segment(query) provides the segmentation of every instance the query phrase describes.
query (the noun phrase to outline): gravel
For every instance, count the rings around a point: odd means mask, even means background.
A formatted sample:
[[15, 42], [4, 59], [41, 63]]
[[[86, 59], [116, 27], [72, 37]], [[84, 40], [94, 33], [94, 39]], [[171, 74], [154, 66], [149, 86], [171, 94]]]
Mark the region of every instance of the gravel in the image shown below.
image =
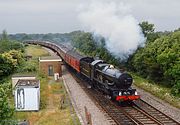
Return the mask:
[[[113, 120], [109, 118], [106, 113], [99, 109], [97, 106], [88, 96], [82, 89], [69, 73], [68, 73], [64, 67], [63, 68], [63, 76], [62, 76], [65, 83], [66, 88], [69, 94], [74, 108], [82, 124], [86, 124], [85, 111], [84, 106], [86, 106], [88, 110], [91, 114], [92, 115], [92, 119], [93, 125], [108, 125], [112, 124], [109, 122]], [[176, 108], [172, 106], [166, 102], [162, 100], [143, 90], [135, 86], [132, 87], [135, 88], [136, 88], [138, 93], [140, 94], [142, 99], [156, 108], [167, 115], [179, 122], [180, 122], [180, 109]], [[54, 52], [46, 48], [45, 49], [49, 51], [52, 56], [56, 55]], [[110, 120], [107, 120], [108, 119]]]
[[65, 86], [69, 94], [74, 108], [76, 112], [78, 117], [79, 117], [80, 121], [83, 125], [85, 125], [87, 124], [85, 114], [85, 105], [87, 108], [88, 112], [90, 112], [92, 119], [92, 124], [95, 125], [112, 125], [112, 123], [110, 123], [111, 119], [107, 117], [107, 114], [103, 111], [99, 109], [99, 108], [89, 97], [80, 86], [74, 79], [67, 71], [63, 66], [63, 77], [62, 75], [64, 82]]
[[177, 108], [172, 106], [166, 102], [160, 99], [145, 91], [137, 87], [133, 86], [133, 88], [136, 88], [138, 93], [141, 95], [141, 99], [142, 99], [148, 103], [162, 112], [175, 120], [179, 122], [180, 122], [180, 109]]

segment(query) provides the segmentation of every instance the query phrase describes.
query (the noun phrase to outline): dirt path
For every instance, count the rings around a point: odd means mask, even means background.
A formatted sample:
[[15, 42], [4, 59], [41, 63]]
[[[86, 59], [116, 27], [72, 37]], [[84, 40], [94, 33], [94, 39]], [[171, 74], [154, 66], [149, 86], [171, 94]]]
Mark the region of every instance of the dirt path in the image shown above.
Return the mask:
[[53, 101], [53, 97], [52, 99], [53, 95], [51, 93], [52, 89], [51, 91], [51, 85], [48, 85], [48, 90], [47, 90], [49, 94], [48, 93], [48, 98], [47, 109], [52, 111], [53, 110], [57, 109], [56, 108], [54, 105]]

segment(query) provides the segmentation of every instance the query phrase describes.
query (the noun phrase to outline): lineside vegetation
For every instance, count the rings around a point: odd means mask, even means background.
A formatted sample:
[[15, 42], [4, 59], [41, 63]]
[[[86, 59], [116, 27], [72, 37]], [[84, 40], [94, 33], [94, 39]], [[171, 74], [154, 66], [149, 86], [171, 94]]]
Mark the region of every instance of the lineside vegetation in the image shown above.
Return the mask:
[[3, 31], [3, 32], [0, 39], [0, 124], [3, 125], [9, 125], [16, 124], [15, 120], [13, 118], [14, 110], [13, 105], [10, 104], [9, 98], [12, 92], [11, 85], [9, 81], [9, 76], [17, 70], [24, 60], [23, 55], [24, 48], [23, 44], [16, 41], [9, 40], [7, 35], [6, 31]]
[[[135, 74], [144, 78], [148, 80], [150, 82], [147, 84], [155, 84], [159, 86], [162, 86], [169, 89], [171, 91], [168, 91], [170, 96], [179, 100], [180, 94], [180, 39], [180, 29], [170, 32], [164, 31], [166, 32], [154, 32], [155, 29], [153, 24], [149, 24], [148, 22], [142, 22], [140, 25], [142, 29], [144, 34], [147, 39], [144, 47], [139, 47], [134, 54], [130, 55], [128, 59], [125, 61], [122, 60], [114, 57], [106, 48], [106, 46], [103, 38], [98, 39], [98, 43], [96, 38], [95, 39], [91, 33], [82, 32], [78, 34], [75, 35], [72, 41], [72, 43], [77, 50], [86, 55], [93, 56], [97, 56], [104, 60], [121, 68], [122, 66], [126, 66], [126, 68]], [[179, 104], [175, 105], [178, 107]]]

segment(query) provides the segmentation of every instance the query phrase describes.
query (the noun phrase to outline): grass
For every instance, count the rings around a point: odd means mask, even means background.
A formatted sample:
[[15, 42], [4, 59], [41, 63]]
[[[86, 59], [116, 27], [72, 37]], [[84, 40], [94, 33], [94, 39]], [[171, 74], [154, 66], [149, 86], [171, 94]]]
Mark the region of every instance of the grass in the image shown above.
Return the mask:
[[30, 45], [26, 47], [25, 51], [25, 55], [29, 55], [33, 57], [33, 58], [37, 58], [41, 56], [49, 56], [50, 55], [48, 51], [42, 48], [41, 46], [37, 45]]
[[150, 82], [149, 81], [138, 76], [132, 73], [131, 73], [134, 79], [134, 83], [137, 87], [141, 88], [155, 96], [167, 102], [175, 107], [180, 108], [180, 98], [174, 96], [170, 94], [171, 89], [163, 86], [159, 84], [157, 84]]
[[[41, 99], [42, 103], [41, 104], [41, 110], [38, 112], [16, 112], [16, 118], [20, 120], [28, 119], [32, 125], [57, 125], [55, 124], [62, 125], [73, 125], [74, 123], [75, 122], [79, 125], [80, 125], [80, 123], [74, 111], [75, 121], [73, 119], [72, 116], [72, 112], [70, 111], [69, 98], [64, 89], [62, 81], [58, 82], [54, 82], [50, 84], [48, 84], [48, 83], [49, 80], [45, 78], [41, 79], [41, 80]], [[62, 96], [64, 96], [65, 94], [65, 102], [62, 109], [60, 109], [60, 100]]]
[[[42, 73], [38, 71], [37, 74], [37, 78], [40, 79], [40, 110], [37, 112], [15, 112], [15, 119], [23, 121], [24, 119], [29, 120], [30, 124], [31, 125], [57, 125], [55, 124], [62, 125], [73, 125], [75, 121], [78, 124], [76, 125], [80, 125], [80, 124], [79, 120], [74, 111], [73, 107], [71, 107], [70, 102], [69, 96], [66, 93], [62, 80], [58, 81], [59, 82], [54, 81], [52, 77], [48, 77], [46, 76]], [[30, 55], [34, 58], [33, 59], [29, 61], [36, 60], [40, 56], [46, 56], [50, 54], [46, 50], [39, 46], [31, 45], [26, 48], [26, 55]], [[61, 107], [60, 102], [61, 98], [64, 98], [64, 102]], [[37, 66], [38, 68], [38, 61], [35, 61]], [[72, 111], [73, 109], [73, 113]]]

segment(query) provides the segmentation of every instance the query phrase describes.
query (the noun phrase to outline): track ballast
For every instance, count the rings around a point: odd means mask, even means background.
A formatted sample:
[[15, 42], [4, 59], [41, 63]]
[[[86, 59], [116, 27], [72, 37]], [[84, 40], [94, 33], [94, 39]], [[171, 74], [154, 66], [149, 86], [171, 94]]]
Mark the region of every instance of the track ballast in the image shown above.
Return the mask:
[[71, 73], [72, 75], [75, 79], [80, 85], [92, 100], [104, 110], [109, 116], [110, 118], [114, 120], [115, 124], [120, 125], [179, 125], [180, 123], [179, 123], [165, 114], [161, 112], [157, 109], [152, 106], [141, 99], [136, 101], [131, 105], [123, 106], [118, 105], [117, 103], [112, 101], [107, 98], [101, 93], [95, 89], [90, 89], [87, 82], [78, 76], [73, 73]]

